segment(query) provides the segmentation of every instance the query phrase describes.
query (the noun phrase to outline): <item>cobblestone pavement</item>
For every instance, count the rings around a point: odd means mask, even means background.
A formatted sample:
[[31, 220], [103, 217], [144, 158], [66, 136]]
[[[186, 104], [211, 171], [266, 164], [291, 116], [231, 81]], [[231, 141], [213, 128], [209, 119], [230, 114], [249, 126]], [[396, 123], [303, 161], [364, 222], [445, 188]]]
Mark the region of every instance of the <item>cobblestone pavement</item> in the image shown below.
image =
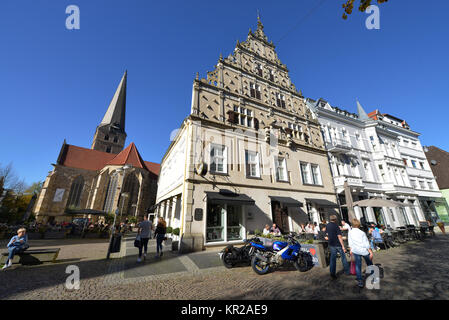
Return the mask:
[[[215, 263], [218, 259], [215, 252], [203, 252], [180, 256], [172, 254], [167, 251], [162, 259], [157, 260], [153, 257], [155, 249], [154, 242], [150, 242], [148, 259], [143, 263], [136, 263], [136, 253], [132, 247], [132, 237], [124, 243], [127, 250], [122, 250], [122, 259], [104, 260], [108, 241], [100, 240], [62, 240], [60, 259], [59, 263], [34, 266], [16, 266], [0, 273], [0, 299], [181, 299], [372, 299], [449, 299], [449, 280], [446, 275], [448, 269], [449, 251], [449, 236], [437, 233], [436, 237], [422, 242], [410, 242], [399, 247], [375, 253], [374, 262], [382, 265], [384, 269], [384, 277], [381, 281], [379, 290], [357, 289], [354, 276], [340, 275], [337, 280], [330, 280], [328, 268], [322, 269], [316, 268], [301, 274], [293, 268], [280, 270], [261, 276], [256, 275], [249, 267], [239, 267], [229, 270]], [[64, 287], [67, 275], [64, 269], [72, 263], [80, 268], [81, 282], [79, 290], [69, 290]], [[53, 243], [47, 242], [49, 246], [58, 246], [59, 240]], [[342, 270], [341, 264], [337, 264], [337, 270]]]

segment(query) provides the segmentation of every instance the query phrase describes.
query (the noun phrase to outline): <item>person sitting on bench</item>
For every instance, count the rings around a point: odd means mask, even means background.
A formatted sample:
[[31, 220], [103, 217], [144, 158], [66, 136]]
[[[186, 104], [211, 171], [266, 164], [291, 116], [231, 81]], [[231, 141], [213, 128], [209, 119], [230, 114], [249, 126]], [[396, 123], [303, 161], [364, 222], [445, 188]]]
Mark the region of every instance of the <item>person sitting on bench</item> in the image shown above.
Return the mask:
[[25, 228], [21, 228], [17, 231], [17, 235], [12, 237], [7, 246], [9, 253], [8, 258], [3, 268], [1, 269], [5, 269], [11, 266], [15, 254], [22, 252], [28, 248], [29, 246], [27, 243], [28, 238], [26, 234], [26, 230]]

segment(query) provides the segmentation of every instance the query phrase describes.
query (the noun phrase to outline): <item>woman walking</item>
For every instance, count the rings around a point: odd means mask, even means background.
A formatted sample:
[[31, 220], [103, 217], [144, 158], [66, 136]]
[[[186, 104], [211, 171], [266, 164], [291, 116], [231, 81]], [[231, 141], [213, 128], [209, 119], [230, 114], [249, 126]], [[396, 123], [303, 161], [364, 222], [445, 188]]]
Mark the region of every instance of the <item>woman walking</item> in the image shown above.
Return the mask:
[[354, 256], [356, 269], [356, 278], [358, 282], [358, 286], [362, 289], [364, 285], [362, 279], [361, 271], [362, 263], [362, 256], [365, 261], [367, 266], [372, 265], [373, 253], [370, 244], [366, 235], [363, 231], [360, 230], [360, 221], [356, 219], [353, 219], [352, 224], [352, 229], [348, 233], [348, 242], [350, 249], [351, 254]]
[[[165, 239], [166, 229], [166, 223], [163, 217], [159, 217], [155, 232], [156, 242], [157, 247], [157, 251], [156, 258], [163, 255], [162, 248], [162, 243]], [[159, 254], [160, 251], [160, 256]]]
[[17, 235], [12, 237], [7, 246], [9, 254], [5, 264], [3, 268], [1, 269], [5, 269], [11, 266], [15, 254], [19, 253], [24, 250], [28, 249], [26, 230], [25, 228], [21, 228], [17, 230]]

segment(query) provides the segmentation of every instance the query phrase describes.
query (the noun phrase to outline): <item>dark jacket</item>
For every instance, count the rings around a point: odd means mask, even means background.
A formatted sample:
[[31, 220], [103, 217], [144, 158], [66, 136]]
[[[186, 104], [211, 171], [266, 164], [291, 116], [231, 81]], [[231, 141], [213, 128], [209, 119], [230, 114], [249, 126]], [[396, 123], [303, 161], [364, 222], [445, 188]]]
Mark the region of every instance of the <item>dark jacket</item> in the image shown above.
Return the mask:
[[158, 223], [155, 231], [155, 235], [165, 235], [166, 231], [166, 227], [164, 227], [164, 225], [160, 223]]

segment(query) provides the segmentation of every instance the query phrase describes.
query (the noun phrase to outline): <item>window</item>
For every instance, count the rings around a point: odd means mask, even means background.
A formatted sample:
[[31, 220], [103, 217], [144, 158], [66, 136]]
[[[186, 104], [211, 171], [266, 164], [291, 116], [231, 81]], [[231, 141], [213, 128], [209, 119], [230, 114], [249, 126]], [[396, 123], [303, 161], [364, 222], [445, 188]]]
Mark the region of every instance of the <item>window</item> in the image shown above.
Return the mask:
[[403, 158], [403, 162], [405, 166], [408, 166], [407, 161], [407, 159], [405, 158]]
[[243, 126], [252, 127], [250, 128], [254, 127], [253, 111], [245, 108], [243, 107], [234, 106], [234, 112], [236, 116], [237, 117], [236, 122]]
[[419, 184], [421, 189], [426, 189], [424, 181], [421, 181], [420, 179]]
[[416, 180], [410, 179], [411, 186], [415, 189], [417, 188]]
[[107, 154], [108, 153], [111, 153], [111, 148], [109, 145], [106, 149]]
[[252, 97], [260, 100], [261, 98], [261, 96], [260, 85], [254, 84], [255, 83], [250, 83], [250, 96]]
[[282, 94], [279, 93], [276, 95], [277, 99], [277, 106], [280, 107], [285, 108], [286, 106], [285, 100], [285, 96]]
[[417, 168], [416, 161], [415, 160], [411, 160], [412, 166], [415, 168]]
[[246, 152], [246, 173], [247, 177], [260, 177], [260, 168], [259, 157], [257, 152], [247, 151]]
[[243, 225], [243, 209], [241, 205], [222, 204], [208, 203], [207, 209], [206, 236], [206, 243], [239, 240], [243, 239], [245, 233], [245, 229]]
[[116, 143], [118, 142], [118, 138], [119, 137], [115, 136], [113, 142]]
[[276, 180], [279, 181], [288, 181], [287, 176], [286, 162], [284, 158], [279, 157], [275, 159], [276, 169]]
[[210, 156], [210, 172], [215, 173], [227, 173], [227, 166], [226, 151], [227, 151], [225, 146], [217, 145], [211, 145]]
[[311, 182], [309, 168], [308, 164], [306, 163], [301, 162], [300, 164], [302, 180], [303, 184], [310, 184]]
[[427, 183], [430, 190], [433, 190], [433, 185], [432, 181], [428, 181]]
[[106, 135], [104, 138], [105, 141], [108, 141], [109, 139], [109, 135]]
[[421, 169], [425, 170], [423, 169], [425, 169], [424, 165], [424, 162], [419, 162]]
[[369, 163], [365, 161], [364, 163], [364, 167], [366, 180], [370, 181], [374, 181], [373, 180], [370, 164]]
[[112, 177], [110, 177], [106, 193], [106, 197], [104, 205], [103, 210], [108, 213], [112, 213], [113, 209], [114, 201], [115, 194], [117, 190], [117, 185], [118, 177], [119, 176], [115, 175]]
[[312, 164], [311, 166], [312, 176], [313, 184], [317, 185], [321, 185], [321, 178], [319, 166], [317, 165]]
[[270, 69], [269, 72], [269, 80], [273, 82], [274, 82], [274, 71]]
[[67, 207], [78, 208], [80, 207], [81, 194], [82, 194], [84, 183], [84, 179], [82, 176], [78, 176], [73, 180], [68, 198], [67, 203]]
[[260, 76], [262, 77], [263, 75], [263, 70], [261, 64], [257, 63], [256, 64], [256, 73]]

